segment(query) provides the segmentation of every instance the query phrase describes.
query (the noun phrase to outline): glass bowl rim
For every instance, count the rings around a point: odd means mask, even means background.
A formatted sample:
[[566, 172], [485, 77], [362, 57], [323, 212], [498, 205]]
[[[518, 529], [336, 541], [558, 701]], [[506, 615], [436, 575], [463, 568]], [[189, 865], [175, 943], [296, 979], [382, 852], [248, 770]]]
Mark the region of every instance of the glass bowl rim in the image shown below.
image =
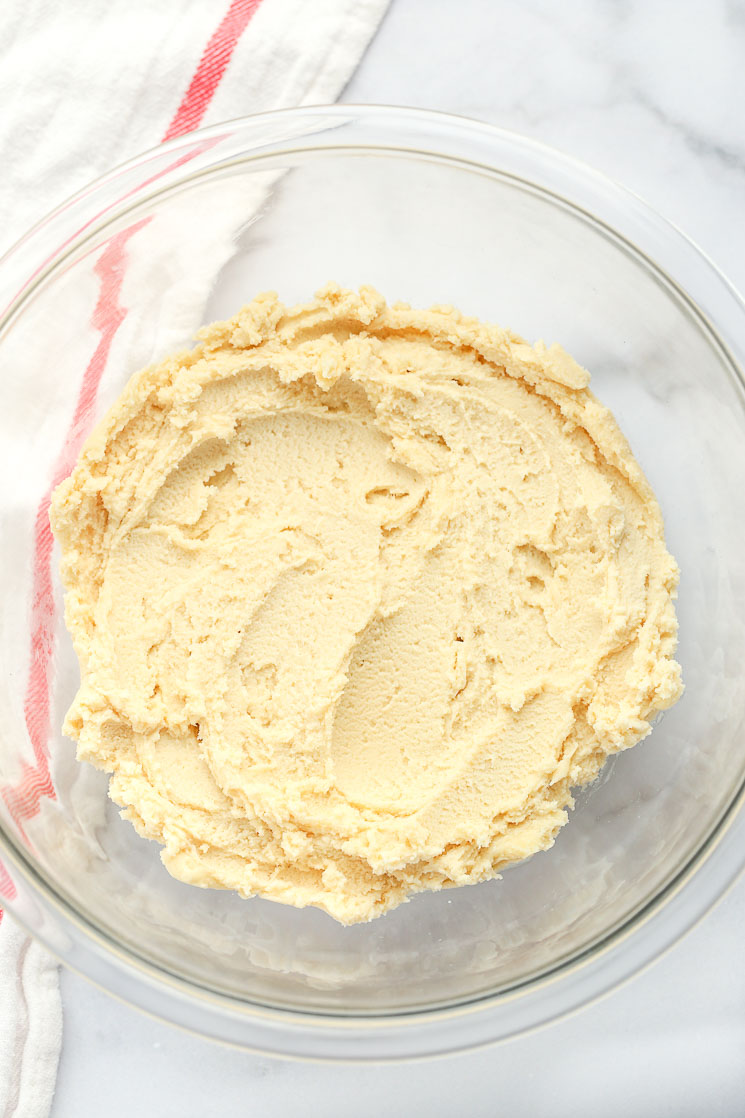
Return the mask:
[[[567, 959], [500, 992], [473, 995], [451, 1004], [405, 1010], [353, 1013], [281, 1008], [215, 991], [169, 971], [117, 941], [76, 906], [19, 847], [0, 819], [0, 850], [28, 884], [36, 901], [48, 908], [77, 942], [73, 954], [55, 947], [54, 937], [29, 929], [66, 963], [124, 1000], [195, 1031], [248, 1048], [298, 1057], [372, 1059], [410, 1058], [473, 1047], [535, 1028], [598, 997], [654, 960], [703, 917], [745, 867], [745, 845], [735, 864], [721, 860], [723, 850], [737, 850], [732, 834], [745, 831], [745, 781], [735, 791], [706, 837], [681, 867], [649, 898], [616, 925]], [[728, 301], [727, 315], [738, 356], [745, 347], [745, 305], [731, 283], [693, 241], [636, 195], [588, 165], [541, 142], [506, 129], [454, 114], [386, 105], [338, 104], [276, 110], [216, 124], [164, 143], [122, 163], [75, 193], [35, 224], [0, 257], [0, 280], [19, 254], [53, 231], [56, 222], [92, 202], [106, 187], [155, 158], [242, 131], [241, 150], [254, 160], [299, 151], [294, 141], [304, 137], [304, 150], [358, 150], [359, 144], [318, 142], [315, 134], [327, 132], [327, 122], [369, 125], [394, 132], [398, 125], [427, 133], [431, 148], [363, 143], [379, 155], [388, 151], [437, 157], [459, 167], [478, 164], [559, 202], [622, 244], [677, 291], [694, 311], [701, 327], [714, 336], [742, 387], [745, 381], [726, 332], [719, 332], [706, 305], [712, 283], [715, 297]], [[701, 299], [614, 223], [562, 191], [502, 169], [497, 158], [506, 152], [562, 185], [567, 179], [603, 209], [608, 198], [635, 221], [637, 235], [666, 244], [674, 260], [686, 259], [699, 270], [693, 281], [707, 298]], [[39, 284], [53, 276], [68, 254], [126, 211], [125, 200], [148, 186], [148, 179], [105, 208], [103, 225], [92, 218], [46, 257], [11, 299], [0, 319], [0, 335]], [[564, 994], [543, 1009], [536, 1003], [516, 1026], [496, 1019], [499, 1009], [564, 982]], [[626, 966], [607, 967], [609, 954], [656, 921], [655, 933]], [[308, 125], [287, 140], [242, 135], [286, 120]], [[686, 887], [702, 865], [719, 856], [719, 873], [709, 875], [694, 904]], [[660, 917], [685, 895], [685, 916], [679, 927], [660, 929]], [[566, 985], [581, 972], [596, 972], [599, 961], [607, 973], [581, 992]], [[183, 1012], [190, 1001], [211, 1012], [211, 1027], [205, 1028], [194, 1013]], [[452, 1035], [453, 1022], [471, 1017], [468, 1038]], [[179, 173], [179, 162], [166, 170], [176, 185], [196, 176]], [[2, 901], [21, 923], [28, 924], [10, 901]], [[469, 147], [480, 159], [464, 159], [462, 152]], [[196, 172], [209, 178], [220, 164]], [[493, 154], [484, 164], [482, 147]], [[422, 1032], [418, 1042], [411, 1030]]]

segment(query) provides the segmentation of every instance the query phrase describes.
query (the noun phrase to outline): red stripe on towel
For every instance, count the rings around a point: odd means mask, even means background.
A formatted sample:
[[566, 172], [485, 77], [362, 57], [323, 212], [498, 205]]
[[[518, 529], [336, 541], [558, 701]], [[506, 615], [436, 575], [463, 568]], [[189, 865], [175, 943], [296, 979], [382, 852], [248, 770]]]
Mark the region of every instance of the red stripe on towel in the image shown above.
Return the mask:
[[23, 822], [37, 814], [41, 797], [55, 797], [48, 765], [48, 743], [50, 724], [50, 700], [55, 611], [52, 565], [53, 538], [49, 521], [49, 508], [53, 489], [71, 471], [86, 436], [94, 409], [98, 388], [115, 336], [127, 313], [119, 301], [125, 266], [127, 241], [151, 219], [145, 218], [112, 237], [93, 269], [100, 282], [99, 296], [92, 317], [92, 324], [100, 334], [100, 339], [84, 373], [72, 421], [54, 467], [51, 482], [39, 505], [35, 519], [30, 664], [24, 709], [26, 723], [33, 750], [36, 766], [23, 762], [23, 776], [15, 788], [4, 787], [2, 794], [12, 817], [23, 834]]
[[[147, 218], [134, 224], [111, 238], [94, 269], [100, 281], [100, 292], [91, 323], [100, 333], [99, 342], [84, 374], [72, 421], [54, 469], [52, 480], [39, 505], [35, 519], [30, 668], [24, 710], [36, 765], [22, 764], [23, 775], [15, 788], [3, 787], [2, 795], [17, 826], [24, 833], [23, 823], [38, 813], [41, 797], [55, 797], [48, 764], [48, 745], [50, 726], [51, 665], [53, 652], [55, 607], [52, 574], [53, 539], [49, 522], [49, 508], [53, 489], [70, 471], [85, 439], [94, 410], [99, 386], [113, 342], [127, 312], [119, 303], [125, 268], [127, 240], [151, 219]], [[199, 126], [226, 70], [239, 39], [262, 0], [233, 0], [228, 10], [208, 42], [181, 103], [164, 136], [164, 141], [183, 135]], [[153, 179], [204, 151], [205, 144], [183, 156]], [[0, 882], [8, 878], [0, 862]]]
[[230, 61], [237, 43], [250, 20], [260, 6], [261, 0], [233, 0], [228, 10], [207, 44], [196, 71], [171, 123], [163, 139], [168, 140], [191, 131], [199, 126]]

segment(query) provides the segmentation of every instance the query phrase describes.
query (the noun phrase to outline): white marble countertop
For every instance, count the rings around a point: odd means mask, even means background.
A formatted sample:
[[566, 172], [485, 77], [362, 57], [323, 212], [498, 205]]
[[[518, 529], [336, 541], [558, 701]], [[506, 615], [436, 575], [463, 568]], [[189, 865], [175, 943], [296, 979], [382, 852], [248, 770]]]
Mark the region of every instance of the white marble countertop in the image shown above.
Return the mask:
[[[138, 1014], [66, 972], [62, 979], [65, 1033], [53, 1118], [128, 1118], [132, 1112], [167, 1118], [307, 1116], [370, 1118], [381, 1113], [427, 1118], [525, 1116], [628, 1118], [738, 1118], [745, 1113], [745, 883], [741, 881], [697, 929], [652, 967], [596, 1005], [532, 1035], [476, 1053], [422, 1064], [371, 1068], [285, 1063], [218, 1047]], [[343, 99], [424, 106], [466, 114], [532, 135], [582, 158], [639, 193], [692, 236], [742, 290], [745, 286], [745, 132], [741, 124], [745, 95], [745, 0], [459, 0], [396, 0]]]

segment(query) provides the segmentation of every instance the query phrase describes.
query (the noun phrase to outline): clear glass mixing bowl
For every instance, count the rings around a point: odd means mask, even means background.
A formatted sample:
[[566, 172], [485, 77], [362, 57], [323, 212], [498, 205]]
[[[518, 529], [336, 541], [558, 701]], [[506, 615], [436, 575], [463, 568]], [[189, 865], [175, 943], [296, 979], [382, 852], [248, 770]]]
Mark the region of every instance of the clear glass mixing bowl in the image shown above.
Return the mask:
[[[523, 138], [463, 119], [416, 111], [338, 106], [272, 113], [212, 128], [166, 144], [100, 179], [37, 226], [0, 262], [0, 394], [2, 643], [0, 763], [1, 897], [14, 915], [67, 963], [140, 1007], [207, 1035], [268, 1052], [334, 1058], [383, 1059], [459, 1049], [514, 1034], [576, 1007], [631, 974], [677, 938], [721, 893], [745, 861], [743, 796], [745, 664], [745, 430], [741, 365], [745, 348], [745, 310], [727, 282], [691, 243], [632, 196], [585, 167]], [[185, 343], [206, 320], [228, 315], [261, 290], [273, 288], [287, 301], [303, 299], [328, 280], [375, 284], [390, 300], [448, 303], [534, 338], [560, 341], [592, 373], [594, 390], [615, 413], [661, 500], [670, 548], [680, 562], [680, 654], [687, 691], [644, 743], [611, 761], [596, 784], [584, 790], [555, 846], [488, 884], [419, 897], [372, 924], [343, 929], [322, 913], [180, 884], [161, 867], [158, 847], [138, 837], [106, 799], [107, 777], [75, 762], [73, 746], [59, 730], [76, 685], [78, 667], [62, 622], [60, 589], [47, 521], [49, 487], [69, 470], [83, 438], [137, 368]]]

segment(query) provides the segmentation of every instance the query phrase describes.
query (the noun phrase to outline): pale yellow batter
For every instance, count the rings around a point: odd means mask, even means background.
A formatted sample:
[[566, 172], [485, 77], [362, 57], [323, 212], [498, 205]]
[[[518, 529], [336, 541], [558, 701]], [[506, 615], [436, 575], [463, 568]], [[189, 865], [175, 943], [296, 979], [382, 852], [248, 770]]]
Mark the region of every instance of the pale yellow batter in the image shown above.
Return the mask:
[[89, 442], [74, 473], [55, 493], [51, 520], [62, 550], [67, 620], [81, 664], [82, 685], [65, 724], [82, 758], [112, 773], [110, 794], [141, 833], [162, 843], [164, 864], [181, 880], [323, 909], [347, 924], [376, 917], [418, 891], [491, 879], [502, 867], [550, 846], [571, 804], [570, 788], [594, 778], [607, 755], [632, 745], [650, 731], [649, 719], [681, 694], [673, 606], [678, 569], [665, 547], [659, 506], [611, 415], [588, 391], [588, 375], [558, 346], [535, 345], [442, 306], [423, 313], [402, 304], [391, 307], [370, 287], [351, 293], [330, 284], [309, 304], [287, 310], [273, 294], [261, 296], [230, 320], [205, 328], [198, 346], [137, 374]]

